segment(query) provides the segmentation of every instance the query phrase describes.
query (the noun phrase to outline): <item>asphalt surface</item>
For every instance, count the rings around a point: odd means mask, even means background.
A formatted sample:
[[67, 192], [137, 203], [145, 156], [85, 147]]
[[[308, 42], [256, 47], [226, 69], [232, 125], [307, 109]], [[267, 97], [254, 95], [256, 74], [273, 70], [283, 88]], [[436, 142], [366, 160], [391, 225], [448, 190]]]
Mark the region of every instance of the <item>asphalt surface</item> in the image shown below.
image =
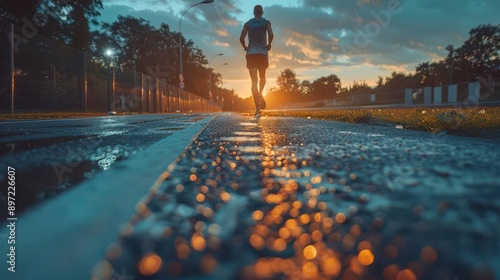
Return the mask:
[[119, 239], [108, 248], [107, 258], [94, 266], [93, 275], [97, 277], [129, 277], [136, 279], [306, 279], [499, 279], [500, 171], [498, 141], [457, 137], [380, 127], [303, 119], [264, 117], [257, 121], [250, 117], [231, 115], [216, 117], [179, 158], [177, 164], [152, 198], [142, 204], [137, 216], [126, 226]]
[[[18, 202], [16, 208], [19, 213], [68, 189], [83, 181], [91, 178], [103, 171], [110, 169], [115, 163], [125, 160], [143, 150], [154, 143], [184, 129], [205, 116], [198, 114], [171, 114], [167, 115], [148, 115], [116, 116], [88, 118], [44, 120], [10, 121], [0, 122], [0, 170], [6, 170], [8, 166], [16, 168], [18, 185], [24, 186], [23, 191], [17, 193]], [[0, 201], [6, 204], [6, 189], [1, 189], [0, 194]], [[0, 183], [6, 184], [6, 174], [0, 172]], [[0, 218], [5, 217], [5, 212], [0, 212]]]
[[[121, 207], [135, 208], [135, 215], [119, 228], [113, 241], [98, 246], [103, 258], [94, 262], [87, 275], [82, 275], [78, 254], [70, 255], [69, 264], [63, 263], [66, 279], [73, 272], [71, 279], [247, 279], [498, 279], [500, 258], [500, 170], [498, 141], [442, 135], [383, 127], [304, 119], [273, 117], [254, 118], [235, 114], [224, 114], [210, 121], [174, 162], [157, 174], [158, 178], [141, 178], [156, 183], [143, 197], [137, 197], [137, 204], [121, 203]], [[110, 204], [122, 198], [102, 193], [103, 189], [119, 184], [125, 192], [135, 187], [131, 178], [141, 176], [140, 163], [134, 163], [117, 176], [123, 180], [117, 184], [112, 165], [107, 176], [98, 175], [85, 181], [89, 184], [98, 181], [89, 196], [103, 196]], [[46, 265], [30, 265], [30, 276], [42, 279], [57, 278], [59, 270]], [[49, 207], [35, 208], [24, 217], [26, 221], [42, 220], [36, 215]], [[80, 225], [76, 216], [72, 226], [82, 234], [94, 230]], [[56, 241], [50, 241], [42, 235], [41, 240], [60, 251], [65, 249]], [[63, 193], [53, 204], [66, 205], [72, 201]], [[161, 147], [153, 152], [159, 158], [173, 152]], [[72, 199], [85, 191], [82, 185], [75, 185]], [[141, 137], [142, 126], [127, 142]], [[79, 214], [85, 211], [85, 203], [73, 210]], [[78, 243], [80, 238], [67, 239], [65, 244]], [[36, 233], [25, 233], [25, 242]], [[100, 221], [99, 226], [105, 228], [108, 223]], [[71, 220], [71, 212], [63, 218]], [[140, 153], [129, 160], [145, 155]], [[59, 232], [65, 230], [62, 222]]]

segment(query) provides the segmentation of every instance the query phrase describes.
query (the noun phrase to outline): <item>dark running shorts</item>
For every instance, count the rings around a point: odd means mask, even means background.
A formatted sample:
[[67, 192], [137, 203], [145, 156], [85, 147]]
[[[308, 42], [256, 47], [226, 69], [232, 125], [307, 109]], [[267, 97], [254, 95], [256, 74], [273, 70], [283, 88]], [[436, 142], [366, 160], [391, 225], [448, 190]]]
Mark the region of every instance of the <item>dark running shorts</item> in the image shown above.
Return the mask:
[[269, 65], [268, 60], [268, 56], [265, 54], [247, 54], [246, 56], [247, 64], [247, 68], [250, 69], [255, 69], [263, 70], [267, 69]]

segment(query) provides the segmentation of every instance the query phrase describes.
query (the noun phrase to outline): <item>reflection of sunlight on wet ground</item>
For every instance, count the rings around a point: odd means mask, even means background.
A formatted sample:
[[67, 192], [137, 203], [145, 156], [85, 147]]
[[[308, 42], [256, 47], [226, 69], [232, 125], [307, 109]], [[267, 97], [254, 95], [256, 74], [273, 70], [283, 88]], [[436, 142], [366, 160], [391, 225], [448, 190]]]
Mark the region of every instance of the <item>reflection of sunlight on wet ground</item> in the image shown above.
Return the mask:
[[[404, 267], [395, 264], [399, 249], [405, 245], [390, 244], [381, 250], [382, 236], [376, 233], [364, 233], [366, 221], [355, 217], [358, 210], [357, 203], [352, 203], [347, 213], [330, 208], [332, 204], [323, 201], [322, 196], [334, 196], [336, 191], [330, 177], [326, 183], [321, 175], [312, 175], [307, 166], [315, 163], [310, 160], [297, 158], [295, 145], [288, 143], [285, 135], [270, 133], [263, 126], [263, 144], [265, 148], [265, 155], [263, 162], [262, 200], [268, 204], [266, 211], [256, 210], [252, 214], [255, 225], [250, 231], [249, 242], [254, 249], [261, 252], [262, 257], [253, 264], [244, 268], [241, 276], [246, 279], [272, 279], [279, 277], [292, 279], [364, 279], [367, 275], [366, 270], [372, 266], [377, 258], [394, 259], [394, 263], [386, 266], [382, 272], [384, 279], [390, 280], [415, 279], [421, 275], [425, 266], [433, 262], [437, 257], [435, 249], [427, 246], [422, 250], [421, 259]], [[373, 223], [383, 223], [382, 218], [376, 218]], [[405, 243], [404, 238], [396, 238], [401, 243]], [[289, 144], [288, 146], [280, 146], [276, 143]], [[355, 175], [351, 174], [350, 179], [355, 179]]]
[[[249, 241], [253, 248], [260, 251], [268, 251], [268, 257], [259, 258], [255, 264], [244, 269], [243, 275], [246, 279], [263, 278], [272, 278], [283, 274], [288, 279], [313, 279], [330, 278], [339, 276], [342, 270], [342, 255], [334, 248], [328, 248], [326, 240], [337, 243], [343, 242], [345, 246], [352, 246], [360, 232], [359, 226], [351, 228], [353, 233], [343, 238], [335, 229], [335, 224], [344, 223], [346, 219], [344, 213], [338, 213], [334, 219], [330, 217], [334, 215], [327, 207], [326, 203], [319, 201], [321, 193], [326, 191], [325, 187], [320, 188], [321, 176], [310, 178], [310, 184], [306, 185], [302, 195], [296, 178], [309, 178], [308, 172], [303, 173], [297, 170], [301, 164], [294, 153], [285, 147], [278, 149], [275, 144], [283, 137], [277, 134], [263, 132], [263, 138], [265, 149], [265, 157], [262, 163], [264, 176], [262, 193], [263, 199], [270, 207], [266, 213], [260, 210], [253, 212], [252, 217], [256, 224], [252, 229]], [[363, 265], [370, 265], [373, 261], [373, 255], [369, 248], [363, 248], [363, 255], [359, 255], [363, 263], [358, 262], [356, 256], [349, 256], [352, 260], [349, 265], [350, 269], [360, 275], [364, 269]]]

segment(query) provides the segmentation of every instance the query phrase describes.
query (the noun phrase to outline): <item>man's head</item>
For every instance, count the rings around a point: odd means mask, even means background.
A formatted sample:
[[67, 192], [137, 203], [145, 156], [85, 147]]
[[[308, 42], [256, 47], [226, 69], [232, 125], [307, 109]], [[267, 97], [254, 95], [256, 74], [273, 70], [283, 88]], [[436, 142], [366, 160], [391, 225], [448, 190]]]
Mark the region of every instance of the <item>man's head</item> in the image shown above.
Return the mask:
[[257, 17], [262, 17], [263, 13], [264, 15], [263, 7], [260, 5], [256, 5], [254, 8], [254, 16]]

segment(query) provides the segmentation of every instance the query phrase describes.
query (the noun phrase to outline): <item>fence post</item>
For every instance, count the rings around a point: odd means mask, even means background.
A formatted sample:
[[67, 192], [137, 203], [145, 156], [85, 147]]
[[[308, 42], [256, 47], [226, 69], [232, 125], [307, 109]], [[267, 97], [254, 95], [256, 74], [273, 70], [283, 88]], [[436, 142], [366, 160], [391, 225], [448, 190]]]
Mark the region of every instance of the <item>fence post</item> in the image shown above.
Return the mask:
[[170, 112], [170, 85], [166, 84], [166, 81], [163, 82], [165, 82], [166, 92], [166, 112]]
[[424, 102], [426, 105], [431, 104], [432, 100], [432, 87], [424, 87]]
[[115, 96], [116, 84], [115, 71], [114, 66], [113, 64], [112, 73], [112, 101], [111, 105], [112, 107], [111, 111], [115, 111]]
[[480, 99], [480, 83], [478, 82], [469, 82], [468, 95], [468, 101], [478, 103]]
[[141, 96], [141, 113], [145, 112], [144, 111], [144, 75], [145, 74], [141, 73], [141, 94], [140, 92]]
[[83, 54], [83, 63], [82, 67], [83, 73], [83, 83], [82, 102], [82, 110], [83, 112], [87, 112], [88, 94], [88, 85], [87, 66], [87, 54], [85, 51]]
[[439, 86], [434, 88], [434, 104], [441, 104], [442, 102], [442, 86]]
[[15, 57], [14, 55], [15, 51], [14, 38], [14, 26], [11, 22], [10, 27], [11, 30], [10, 34], [11, 38], [10, 51], [10, 76], [9, 97], [9, 112], [14, 115], [15, 109], [14, 103], [15, 99], [15, 71], [14, 66], [15, 60], [14, 62]]
[[412, 102], [413, 96], [413, 89], [408, 88], [406, 89], [405, 90], [405, 105], [410, 105], [414, 102]]
[[457, 101], [457, 85], [455, 84], [451, 85], [448, 85], [448, 103], [456, 103]]

